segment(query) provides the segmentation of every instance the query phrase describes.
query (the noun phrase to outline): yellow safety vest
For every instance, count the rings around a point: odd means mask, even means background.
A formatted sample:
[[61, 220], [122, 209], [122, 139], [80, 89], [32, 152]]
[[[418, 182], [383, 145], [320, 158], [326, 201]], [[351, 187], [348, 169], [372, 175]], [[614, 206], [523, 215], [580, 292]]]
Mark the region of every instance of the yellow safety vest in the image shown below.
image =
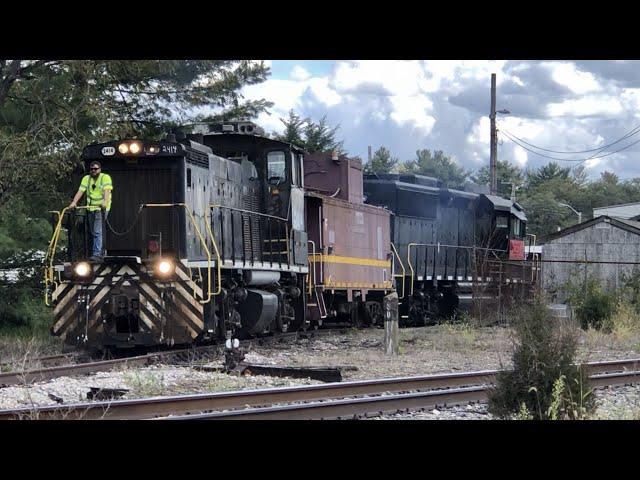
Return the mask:
[[[111, 177], [107, 174], [101, 172], [95, 181], [90, 175], [83, 176], [79, 190], [86, 193], [88, 210], [93, 211], [100, 210], [103, 202], [104, 190], [113, 190], [113, 187]], [[111, 206], [111, 197], [105, 210], [109, 211]]]

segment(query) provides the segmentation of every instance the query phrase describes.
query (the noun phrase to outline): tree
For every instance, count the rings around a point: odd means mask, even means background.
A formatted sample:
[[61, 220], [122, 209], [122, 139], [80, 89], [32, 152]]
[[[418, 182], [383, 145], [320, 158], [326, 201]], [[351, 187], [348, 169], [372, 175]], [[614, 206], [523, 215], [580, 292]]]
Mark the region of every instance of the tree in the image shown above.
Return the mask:
[[464, 184], [470, 173], [457, 165], [451, 157], [446, 155], [440, 150], [432, 152], [426, 149], [416, 151], [416, 159], [404, 163], [401, 168], [404, 172], [427, 175], [440, 179], [450, 188], [461, 188]]
[[[79, 61], [48, 61], [0, 60], [0, 152], [0, 208], [16, 190], [35, 189], [41, 192], [49, 188], [57, 179], [66, 178], [76, 163], [81, 149], [86, 143], [121, 137], [140, 137], [160, 138], [170, 126], [228, 116], [253, 116], [271, 106], [266, 100], [243, 101], [239, 91], [243, 86], [264, 81], [269, 71], [265, 64], [246, 61]], [[213, 110], [213, 114], [205, 116], [198, 112], [204, 109]]]
[[303, 119], [292, 110], [290, 110], [288, 119], [279, 119], [285, 126], [285, 130], [282, 134], [275, 137], [276, 139], [299, 146], [304, 144], [303, 134], [306, 121], [307, 123], [307, 119]]
[[371, 161], [366, 164], [364, 168], [364, 173], [370, 173], [379, 174], [390, 173], [393, 168], [397, 165], [399, 161], [396, 157], [392, 157], [390, 152], [385, 147], [381, 147], [375, 151]]
[[281, 134], [274, 135], [275, 139], [293, 144], [305, 150], [310, 153], [335, 151], [339, 154], [346, 153], [343, 148], [343, 141], [336, 140], [336, 133], [340, 126], [330, 127], [327, 123], [326, 116], [323, 116], [320, 121], [316, 123], [308, 117], [303, 119], [291, 110], [287, 119], [280, 119], [285, 126], [285, 131]]
[[[506, 161], [499, 161], [497, 163], [497, 172], [498, 190], [504, 197], [510, 197], [513, 185], [517, 188], [522, 186], [524, 183], [524, 175], [521, 168]], [[490, 185], [490, 170], [489, 166], [484, 166], [471, 176], [471, 180], [475, 183], [481, 185]]]
[[562, 168], [557, 162], [551, 162], [538, 169], [528, 173], [527, 178], [528, 187], [534, 187], [554, 179], [560, 179], [565, 180], [570, 178], [570, 167]]

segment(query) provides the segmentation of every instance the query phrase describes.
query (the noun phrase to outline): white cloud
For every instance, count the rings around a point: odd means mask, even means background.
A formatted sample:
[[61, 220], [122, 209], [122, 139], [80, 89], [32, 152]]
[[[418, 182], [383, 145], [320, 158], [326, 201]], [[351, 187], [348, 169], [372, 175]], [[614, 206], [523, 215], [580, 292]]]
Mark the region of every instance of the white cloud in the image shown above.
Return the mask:
[[295, 65], [292, 69], [290, 75], [294, 80], [304, 81], [311, 77], [311, 75], [305, 68], [300, 65]]
[[570, 99], [557, 103], [552, 103], [547, 106], [547, 113], [551, 116], [571, 116], [580, 117], [600, 115], [601, 116], [613, 116], [622, 112], [623, 108], [618, 98], [607, 96], [598, 96], [590, 95], [577, 98]]
[[515, 162], [519, 167], [524, 168], [526, 165], [528, 161], [528, 154], [526, 150], [519, 146], [514, 147], [514, 158]]
[[342, 97], [330, 87], [328, 78], [313, 78], [308, 81], [308, 88], [317, 99], [325, 105], [329, 107], [333, 106], [341, 102]]
[[424, 95], [418, 95], [414, 96], [394, 96], [389, 98], [394, 109], [390, 116], [396, 122], [401, 125], [411, 123], [429, 133], [435, 124], [436, 119], [427, 113], [432, 111], [433, 107], [433, 103]]
[[552, 69], [552, 79], [556, 82], [567, 87], [573, 92], [577, 94], [583, 94], [600, 90], [600, 86], [596, 80], [594, 75], [588, 72], [583, 72], [577, 69], [575, 65], [571, 63], [555, 63], [550, 64]]

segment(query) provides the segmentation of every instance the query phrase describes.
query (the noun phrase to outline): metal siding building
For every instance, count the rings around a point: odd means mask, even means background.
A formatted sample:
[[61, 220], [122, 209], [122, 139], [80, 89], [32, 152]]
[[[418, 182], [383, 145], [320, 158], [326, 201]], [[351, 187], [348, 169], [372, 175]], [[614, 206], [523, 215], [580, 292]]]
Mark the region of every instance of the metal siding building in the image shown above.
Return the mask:
[[590, 264], [585, 267], [585, 263], [553, 263], [548, 260], [578, 261], [621, 262], [640, 262], [640, 222], [616, 219], [608, 216], [601, 216], [573, 226], [549, 236], [542, 248], [542, 278], [544, 291], [556, 295], [559, 301], [565, 300], [559, 288], [570, 280], [578, 285], [587, 278], [595, 278], [608, 291], [622, 286], [622, 276], [631, 274], [640, 265], [600, 264]]
[[633, 219], [638, 216], [640, 216], [640, 201], [635, 203], [632, 203], [606, 206], [593, 209], [593, 217], [607, 216], [619, 219]]

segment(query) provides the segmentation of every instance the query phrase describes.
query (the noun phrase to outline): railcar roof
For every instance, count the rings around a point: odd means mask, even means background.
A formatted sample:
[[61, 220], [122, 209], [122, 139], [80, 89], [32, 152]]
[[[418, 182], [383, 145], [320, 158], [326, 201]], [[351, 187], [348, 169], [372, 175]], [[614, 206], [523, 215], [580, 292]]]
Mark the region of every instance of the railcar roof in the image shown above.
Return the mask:
[[292, 143], [283, 141], [265, 136], [261, 135], [236, 132], [209, 132], [211, 133], [203, 134], [203, 138], [209, 137], [230, 136], [238, 137], [242, 137], [246, 138], [249, 137], [267, 141], [289, 147], [295, 150], [299, 153], [304, 153], [302, 154], [311, 153]]
[[473, 199], [477, 198], [480, 194], [442, 187], [435, 187], [412, 183], [404, 182], [390, 178], [381, 178], [367, 177], [364, 182], [370, 182], [392, 184], [396, 186], [396, 188], [404, 190], [414, 191], [418, 193], [423, 192], [428, 192], [433, 194], [448, 193], [465, 198]]

